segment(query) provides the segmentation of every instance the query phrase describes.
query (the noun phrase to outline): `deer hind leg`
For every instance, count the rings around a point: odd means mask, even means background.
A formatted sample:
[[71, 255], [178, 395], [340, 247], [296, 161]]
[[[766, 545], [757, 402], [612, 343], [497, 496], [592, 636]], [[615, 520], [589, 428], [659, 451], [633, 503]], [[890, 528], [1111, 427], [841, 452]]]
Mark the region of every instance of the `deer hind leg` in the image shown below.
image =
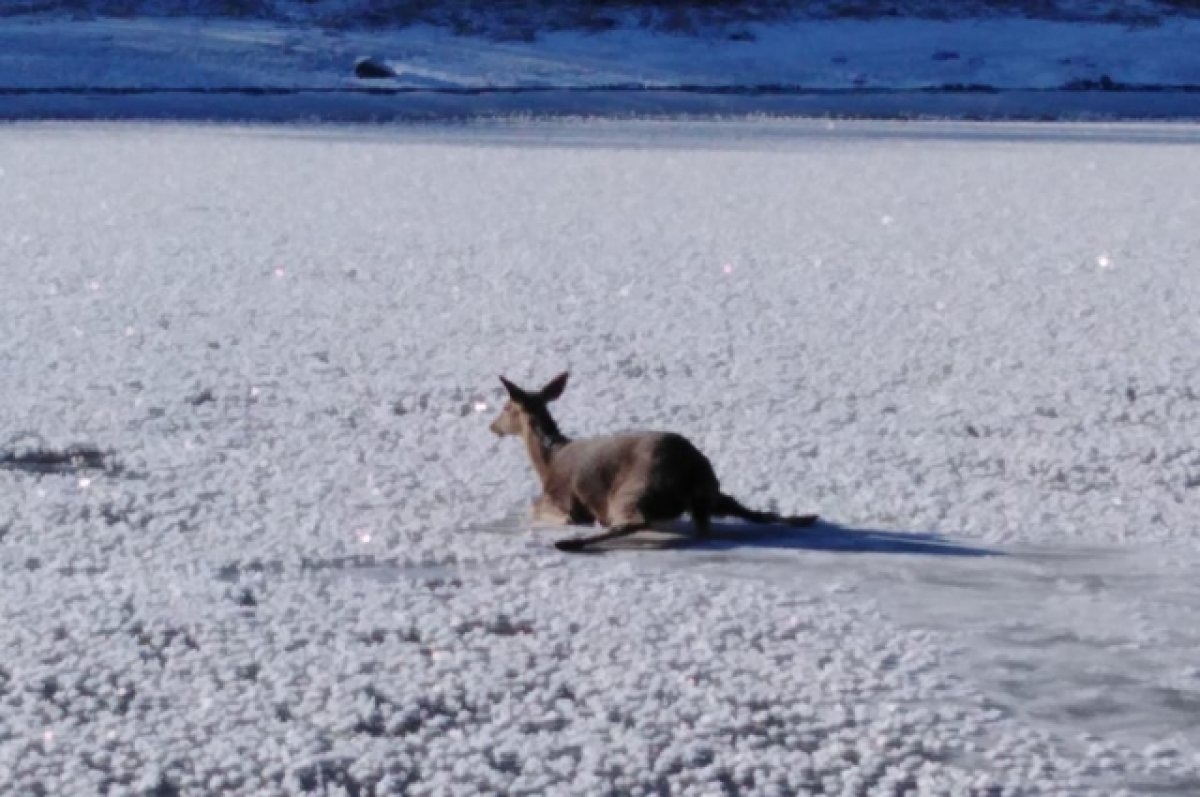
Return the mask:
[[696, 535], [703, 538], [710, 536], [711, 532], [711, 516], [709, 506], [693, 506], [689, 513], [692, 519]]
[[617, 504], [619, 508], [612, 518], [611, 522], [603, 532], [590, 536], [560, 540], [555, 543], [555, 547], [562, 551], [577, 552], [592, 544], [608, 540], [627, 536], [650, 527], [644, 516], [636, 509], [632, 505], [635, 501], [619, 501]]
[[610, 527], [601, 533], [585, 537], [564, 539], [555, 542], [555, 547], [561, 551], [574, 552], [582, 551], [586, 547], [595, 543], [627, 536], [650, 527], [648, 523], [635, 523], [616, 525]]

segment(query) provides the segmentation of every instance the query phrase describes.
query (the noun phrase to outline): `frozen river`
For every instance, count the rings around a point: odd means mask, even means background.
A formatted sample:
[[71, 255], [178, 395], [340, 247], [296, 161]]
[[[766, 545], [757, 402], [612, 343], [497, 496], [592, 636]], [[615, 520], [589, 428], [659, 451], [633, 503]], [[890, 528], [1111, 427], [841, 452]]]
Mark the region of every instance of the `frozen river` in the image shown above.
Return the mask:
[[[1183, 126], [768, 122], [567, 122], [395, 127], [41, 124], [0, 125], [0, 793], [20, 794], [503, 794], [1188, 795], [1200, 790], [1200, 360], [1200, 128]], [[498, 373], [533, 386], [568, 368], [572, 382], [554, 410], [568, 435], [642, 427], [681, 430], [712, 458], [726, 490], [752, 505], [823, 515], [811, 531], [723, 526], [703, 544], [680, 533], [643, 533], [590, 557], [559, 554], [549, 542], [569, 532], [532, 526], [525, 515], [537, 485], [521, 446], [487, 433], [502, 396]]]

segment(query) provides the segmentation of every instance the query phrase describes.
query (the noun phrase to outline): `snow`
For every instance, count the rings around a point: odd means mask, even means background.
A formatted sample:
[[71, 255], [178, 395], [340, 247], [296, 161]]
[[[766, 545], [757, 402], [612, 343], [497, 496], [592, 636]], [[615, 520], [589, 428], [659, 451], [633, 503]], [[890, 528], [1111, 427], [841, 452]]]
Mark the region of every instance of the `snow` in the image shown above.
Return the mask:
[[[0, 362], [0, 768], [13, 793], [441, 794], [492, 793], [1190, 794], [1200, 776], [1196, 484], [1200, 473], [1195, 264], [1199, 135], [1194, 127], [748, 122], [520, 123], [388, 128], [13, 124], [0, 128]], [[643, 533], [598, 556], [563, 556], [549, 544], [565, 532], [527, 522], [535, 481], [520, 446], [486, 431], [502, 396], [497, 373], [533, 385], [566, 367], [573, 373], [557, 417], [572, 435], [643, 426], [683, 431], [711, 456], [727, 490], [752, 505], [821, 513], [827, 522], [803, 533], [724, 526], [705, 544], [678, 533]]]

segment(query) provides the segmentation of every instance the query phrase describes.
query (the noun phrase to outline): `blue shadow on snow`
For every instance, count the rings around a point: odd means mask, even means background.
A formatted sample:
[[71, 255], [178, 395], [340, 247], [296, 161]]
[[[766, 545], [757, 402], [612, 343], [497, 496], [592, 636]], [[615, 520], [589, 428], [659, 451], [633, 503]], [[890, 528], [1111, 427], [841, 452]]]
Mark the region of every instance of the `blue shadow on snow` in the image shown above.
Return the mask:
[[1001, 552], [954, 541], [933, 532], [903, 532], [849, 527], [826, 521], [820, 521], [809, 527], [795, 527], [728, 522], [714, 522], [709, 537], [697, 538], [690, 523], [679, 522], [596, 547], [595, 551], [625, 549], [694, 549], [706, 551], [727, 551], [740, 549], [783, 550], [968, 557], [1003, 556]]

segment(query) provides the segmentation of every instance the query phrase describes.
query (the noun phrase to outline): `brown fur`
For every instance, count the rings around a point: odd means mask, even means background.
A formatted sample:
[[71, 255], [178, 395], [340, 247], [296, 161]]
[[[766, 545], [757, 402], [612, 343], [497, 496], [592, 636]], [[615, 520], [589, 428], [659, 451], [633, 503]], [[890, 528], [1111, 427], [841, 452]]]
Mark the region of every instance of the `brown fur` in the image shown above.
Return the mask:
[[568, 375], [564, 372], [535, 392], [529, 392], [500, 377], [510, 399], [489, 428], [499, 436], [518, 436], [523, 440], [544, 492], [533, 504], [534, 518], [550, 522], [589, 524], [597, 521], [607, 529], [599, 534], [556, 542], [561, 550], [579, 551], [589, 544], [634, 533], [656, 522], [673, 520], [688, 512], [699, 534], [708, 534], [712, 516], [734, 516], [758, 523], [784, 523], [795, 526], [811, 525], [817, 518], [812, 515], [788, 517], [750, 510], [722, 492], [710, 461], [685, 437], [671, 432], [639, 432], [571, 440], [562, 435], [546, 407], [564, 391]]

